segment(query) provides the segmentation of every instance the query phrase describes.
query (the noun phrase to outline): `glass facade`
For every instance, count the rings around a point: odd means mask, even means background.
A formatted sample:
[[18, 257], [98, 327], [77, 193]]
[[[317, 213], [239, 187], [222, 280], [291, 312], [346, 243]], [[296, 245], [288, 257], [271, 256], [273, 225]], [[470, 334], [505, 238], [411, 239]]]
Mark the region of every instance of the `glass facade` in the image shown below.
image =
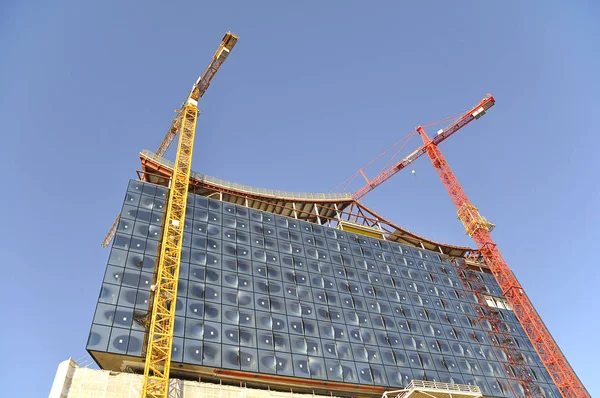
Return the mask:
[[[178, 363], [313, 379], [398, 388], [414, 379], [478, 385], [487, 396], [513, 397], [510, 382], [500, 360], [505, 354], [493, 347], [484, 328], [490, 326], [474, 322], [473, 295], [466, 292], [452, 264], [444, 262], [437, 253], [363, 236], [194, 195], [189, 194], [181, 263], [172, 360]], [[87, 347], [88, 351], [141, 356], [144, 339], [143, 317], [148, 310], [149, 295], [167, 193], [166, 188], [131, 180], [129, 185], [98, 301]], [[499, 309], [506, 327], [528, 366], [532, 377], [549, 398], [560, 396], [512, 311]], [[480, 274], [491, 296], [501, 296], [501, 292], [492, 275]]]

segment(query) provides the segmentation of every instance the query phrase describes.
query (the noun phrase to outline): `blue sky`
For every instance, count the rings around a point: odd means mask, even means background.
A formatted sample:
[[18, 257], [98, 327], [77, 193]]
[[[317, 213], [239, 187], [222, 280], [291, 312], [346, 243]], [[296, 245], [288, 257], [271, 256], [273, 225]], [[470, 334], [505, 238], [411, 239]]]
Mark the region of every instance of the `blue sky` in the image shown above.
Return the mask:
[[[594, 1], [466, 2], [266, 2], [173, 2], [81, 1], [25, 2], [6, 0], [0, 4], [0, 128], [2, 132], [4, 177], [1, 201], [5, 212], [1, 237], [6, 284], [0, 292], [4, 304], [2, 369], [6, 396], [37, 397], [47, 395], [58, 363], [68, 357], [82, 357], [108, 254], [99, 244], [120, 208], [128, 179], [139, 169], [138, 151], [157, 148], [174, 114], [228, 29], [239, 35], [241, 40], [201, 101], [193, 169], [224, 179], [273, 189], [326, 192], [420, 124], [425, 124], [471, 107], [489, 91], [498, 101], [485, 117], [468, 126], [439, 146], [475, 205], [498, 226], [492, 235], [547, 325], [592, 396], [600, 396], [597, 374], [598, 296], [599, 198], [597, 113], [600, 61], [600, 7]], [[407, 169], [367, 196], [363, 201], [379, 213], [412, 231], [442, 242], [469, 245], [453, 206], [427, 158], [422, 158], [410, 167], [418, 173], [418, 183]], [[408, 147], [417, 148], [416, 138]]]

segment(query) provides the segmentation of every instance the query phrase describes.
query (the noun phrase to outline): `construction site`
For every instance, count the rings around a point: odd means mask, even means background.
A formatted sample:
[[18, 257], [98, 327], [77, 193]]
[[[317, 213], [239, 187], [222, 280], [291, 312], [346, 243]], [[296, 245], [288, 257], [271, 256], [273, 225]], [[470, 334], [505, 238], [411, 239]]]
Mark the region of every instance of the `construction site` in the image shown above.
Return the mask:
[[[196, 130], [201, 130], [198, 107], [207, 89], [218, 90], [218, 75], [225, 64], [235, 62], [236, 34], [226, 33], [206, 69], [194, 83], [157, 150], [140, 149], [137, 178], [129, 180], [121, 211], [101, 245], [109, 250], [105, 273], [89, 332], [86, 350], [101, 370], [92, 370], [70, 359], [59, 366], [49, 397], [284, 397], [321, 396], [407, 398], [436, 397], [509, 397], [583, 398], [590, 397], [502, 255], [491, 234], [495, 225], [482, 216], [461, 185], [439, 146], [455, 134], [467, 134], [481, 123], [492, 123], [496, 100], [490, 93], [460, 106], [469, 110], [442, 120], [442, 128], [422, 124], [406, 137], [420, 140], [418, 147], [403, 158], [392, 158], [380, 173], [369, 179], [362, 168], [351, 178], [363, 186], [348, 193], [349, 182], [337, 192], [321, 193], [280, 191], [220, 179], [191, 170]], [[414, 233], [366, 206], [361, 199], [399, 173], [411, 173], [411, 164], [420, 158], [429, 159], [457, 211], [456, 231], [473, 239], [470, 247], [437, 242]], [[164, 157], [170, 146], [176, 147], [175, 160]]]

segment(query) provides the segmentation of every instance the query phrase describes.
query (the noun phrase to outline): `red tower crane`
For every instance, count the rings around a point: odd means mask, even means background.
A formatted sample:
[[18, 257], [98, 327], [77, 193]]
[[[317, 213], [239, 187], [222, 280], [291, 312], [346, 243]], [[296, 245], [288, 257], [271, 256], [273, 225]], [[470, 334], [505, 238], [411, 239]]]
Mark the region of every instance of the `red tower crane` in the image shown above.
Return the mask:
[[[356, 200], [360, 199], [404, 168], [426, 153], [425, 144], [403, 159], [384, 171], [380, 173], [361, 188], [353, 193], [352, 197]], [[437, 145], [474, 120], [478, 119], [485, 114], [487, 110], [495, 104], [494, 98], [489, 94], [484, 98], [474, 107], [462, 115], [457, 121], [447, 128], [441, 131], [432, 141]], [[361, 169], [360, 171], [366, 179]]]
[[[378, 186], [409, 165], [421, 156], [427, 153], [458, 211], [458, 217], [462, 222], [468, 235], [475, 240], [478, 249], [477, 256], [482, 257], [498, 283], [508, 304], [512, 309], [562, 396], [566, 398], [585, 398], [590, 396], [572, 369], [504, 259], [493, 240], [490, 233], [494, 226], [486, 220], [469, 200], [439, 149], [438, 144], [472, 121], [478, 119], [495, 104], [494, 98], [489, 94], [474, 107], [459, 117], [457, 121], [447, 128], [439, 131], [435, 138], [429, 138], [421, 125], [414, 131], [422, 137], [423, 145], [395, 164], [380, 173], [369, 181], [361, 168], [359, 171], [368, 183], [352, 194], [353, 198], [359, 200]], [[489, 324], [485, 327], [492, 344], [503, 352], [504, 357], [499, 359], [504, 365], [508, 377], [517, 380], [523, 391], [516, 391], [512, 384], [510, 387], [517, 396], [535, 397], [542, 393], [532, 379], [523, 356], [516, 347], [504, 323], [500, 317], [501, 313], [493, 308], [486, 306], [485, 289], [484, 284], [469, 267], [465, 259], [454, 259], [457, 271], [467, 291], [473, 293], [477, 300], [474, 306], [478, 317], [477, 321], [485, 321]]]
[[[475, 242], [481, 255], [501, 288], [503, 293], [542, 361], [563, 397], [567, 398], [584, 398], [590, 396], [564, 356], [540, 317], [515, 276], [506, 263], [490, 234], [492, 226], [479, 212], [469, 199], [437, 146], [435, 139], [430, 139], [421, 126], [416, 129], [424, 143], [423, 147], [429, 156], [434, 167], [457, 209], [458, 217], [462, 222], [467, 233]], [[529, 392], [528, 397], [535, 393]]]

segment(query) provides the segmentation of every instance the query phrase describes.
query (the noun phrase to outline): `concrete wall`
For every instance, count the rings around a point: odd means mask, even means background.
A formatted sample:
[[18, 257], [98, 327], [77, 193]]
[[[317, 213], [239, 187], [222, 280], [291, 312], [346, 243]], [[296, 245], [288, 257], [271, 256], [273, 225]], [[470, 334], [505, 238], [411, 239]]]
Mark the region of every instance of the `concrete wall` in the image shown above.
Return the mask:
[[[48, 398], [140, 398], [143, 377], [140, 375], [99, 370], [79, 367], [75, 361], [69, 359], [60, 363]], [[171, 379], [170, 398], [285, 398], [326, 397], [322, 396], [263, 390], [190, 381]]]

